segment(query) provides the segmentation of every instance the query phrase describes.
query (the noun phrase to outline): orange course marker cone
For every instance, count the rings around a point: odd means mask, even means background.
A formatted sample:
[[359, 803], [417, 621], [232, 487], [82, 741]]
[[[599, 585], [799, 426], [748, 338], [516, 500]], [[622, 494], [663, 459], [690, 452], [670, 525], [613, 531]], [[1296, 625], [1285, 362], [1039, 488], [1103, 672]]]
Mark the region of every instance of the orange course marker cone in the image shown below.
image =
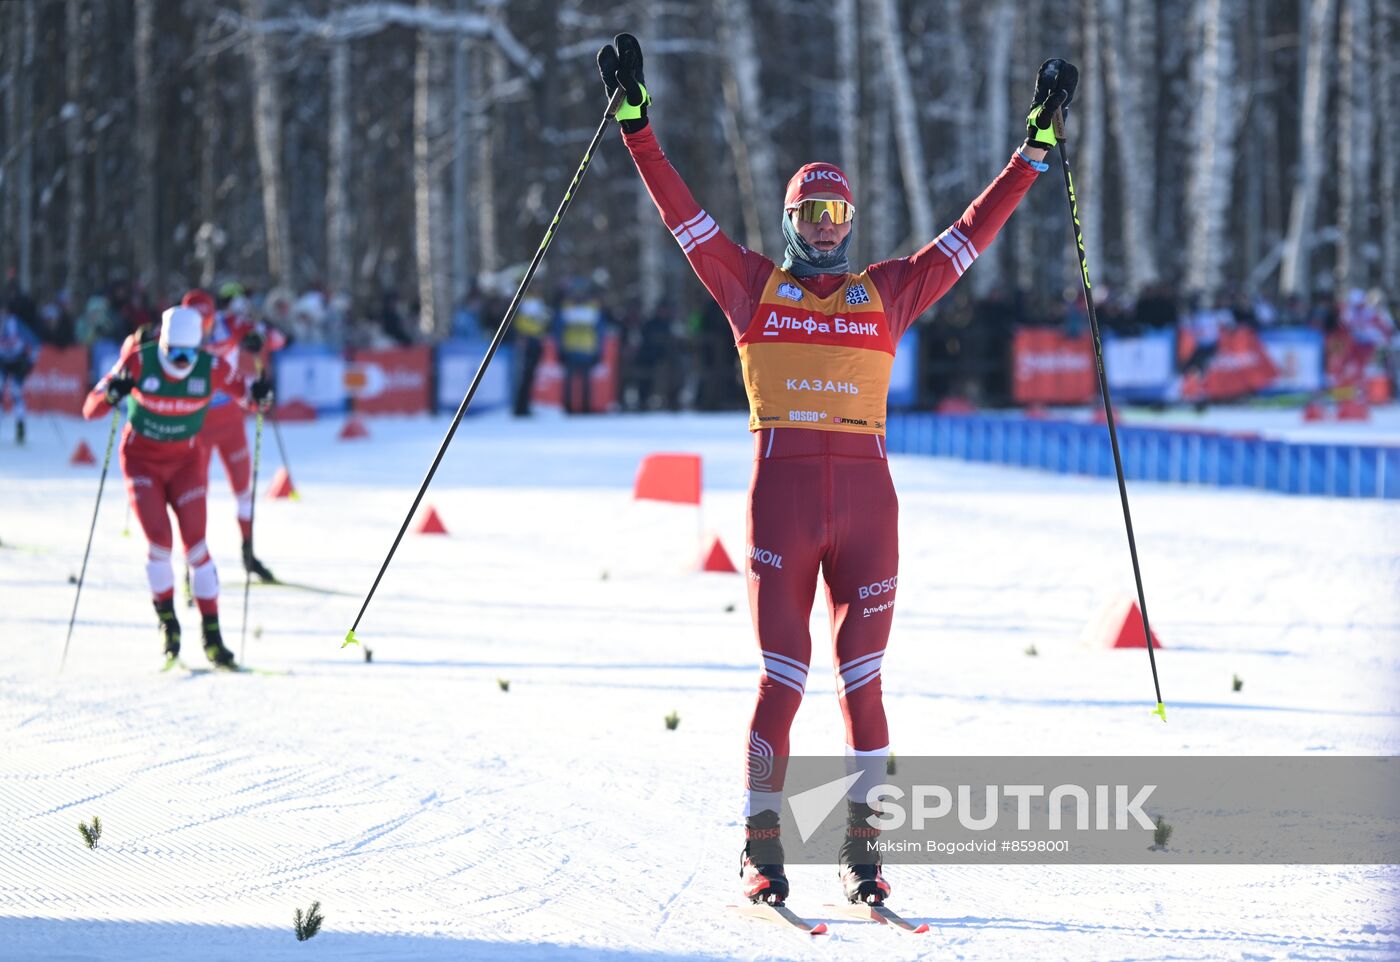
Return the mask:
[[434, 507], [428, 506], [426, 511], [421, 517], [414, 529], [415, 533], [422, 534], [433, 534], [446, 535], [448, 532], [440, 516]]
[[290, 476], [285, 467], [279, 467], [275, 473], [266, 495], [272, 498], [296, 498], [296, 492]]
[[345, 423], [338, 435], [339, 439], [346, 440], [368, 438], [370, 434], [364, 422], [353, 414]]
[[[1108, 649], [1129, 648], [1146, 648], [1143, 618], [1137, 601], [1126, 596], [1115, 600], [1106, 606], [1094, 623], [1088, 626], [1084, 638], [1089, 647]], [[1162, 649], [1161, 641], [1154, 630], [1152, 634], [1153, 648]]]
[[85, 441], [80, 440], [70, 458], [70, 464], [75, 466], [84, 465], [94, 465], [97, 463], [94, 453]]
[[734, 565], [718, 536], [713, 536], [709, 546], [701, 554], [697, 570], [707, 572], [738, 573], [738, 569]]

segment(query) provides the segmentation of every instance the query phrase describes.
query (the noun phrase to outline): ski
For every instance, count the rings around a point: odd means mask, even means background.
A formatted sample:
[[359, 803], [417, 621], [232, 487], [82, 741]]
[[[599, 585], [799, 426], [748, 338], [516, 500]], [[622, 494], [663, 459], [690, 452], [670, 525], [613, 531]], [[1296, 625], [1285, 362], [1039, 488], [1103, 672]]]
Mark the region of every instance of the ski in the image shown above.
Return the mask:
[[861, 921], [871, 921], [893, 926], [903, 931], [915, 934], [922, 934], [931, 930], [927, 922], [916, 924], [900, 916], [882, 904], [849, 903], [844, 905], [826, 904], [825, 908], [845, 918]]
[[264, 669], [245, 666], [239, 666], [230, 668], [210, 666], [191, 666], [177, 658], [168, 658], [164, 667], [159, 670], [163, 673], [178, 669], [190, 675], [227, 674], [248, 674], [272, 677], [290, 676], [291, 670]]
[[758, 902], [745, 905], [729, 905], [728, 908], [740, 916], [791, 927], [813, 936], [827, 934], [827, 925], [823, 922], [811, 922], [799, 916], [781, 903], [775, 905], [763, 902]]
[[320, 594], [350, 597], [358, 597], [351, 592], [317, 586], [308, 584], [284, 581], [279, 579], [270, 581], [255, 580], [251, 583], [255, 587], [283, 588], [303, 591]]

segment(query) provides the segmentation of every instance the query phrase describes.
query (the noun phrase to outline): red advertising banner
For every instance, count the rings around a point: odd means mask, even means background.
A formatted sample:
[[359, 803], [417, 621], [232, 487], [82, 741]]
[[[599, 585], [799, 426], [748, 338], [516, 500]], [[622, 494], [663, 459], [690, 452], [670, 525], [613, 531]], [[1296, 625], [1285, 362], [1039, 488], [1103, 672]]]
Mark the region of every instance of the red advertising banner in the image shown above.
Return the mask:
[[1078, 404], [1092, 400], [1097, 389], [1092, 342], [1088, 333], [1072, 339], [1055, 330], [1040, 328], [1025, 328], [1016, 330], [1013, 342], [1013, 397], [1020, 404]]
[[[1221, 330], [1217, 351], [1208, 362], [1204, 379], [1199, 379], [1193, 371], [1187, 375], [1182, 387], [1182, 396], [1186, 399], [1227, 399], [1251, 394], [1271, 385], [1279, 373], [1255, 331], [1247, 327], [1236, 327]], [[1194, 351], [1194, 342], [1189, 332], [1182, 331], [1179, 339], [1178, 352], [1179, 361], [1184, 361]]]
[[352, 410], [364, 414], [415, 414], [431, 410], [430, 373], [432, 366], [432, 352], [429, 346], [417, 345], [408, 347], [352, 351], [345, 372], [345, 387], [352, 399]]
[[31, 412], [48, 412], [80, 414], [85, 396], [90, 386], [87, 347], [77, 346], [61, 349], [48, 345], [42, 345], [35, 366], [25, 380], [24, 390], [27, 409]]

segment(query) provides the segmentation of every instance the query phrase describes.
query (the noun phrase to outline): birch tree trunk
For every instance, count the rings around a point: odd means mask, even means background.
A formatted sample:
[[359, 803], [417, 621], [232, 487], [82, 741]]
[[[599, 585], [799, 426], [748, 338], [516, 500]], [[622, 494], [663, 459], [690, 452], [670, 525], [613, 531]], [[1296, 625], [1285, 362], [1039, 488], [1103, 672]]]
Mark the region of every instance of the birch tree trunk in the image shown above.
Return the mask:
[[[643, 312], [651, 311], [666, 294], [666, 255], [674, 243], [669, 231], [659, 217], [654, 204], [640, 177], [635, 177], [633, 183], [636, 211], [636, 225], [639, 305]], [[665, 68], [669, 60], [664, 56], [652, 59], [647, 68], [649, 94], [666, 104], [669, 78]], [[641, 24], [644, 36], [659, 41], [668, 36], [662, 14], [655, 4], [648, 4], [644, 6]]]
[[1152, 63], [1151, 58], [1139, 59], [1150, 36], [1147, 21], [1152, 12], [1145, 0], [1130, 0], [1130, 7], [1125, 18], [1123, 0], [1103, 0], [1102, 9], [1105, 25], [1111, 32], [1111, 37], [1126, 38], [1126, 56], [1120, 53], [1120, 44], [1113, 39], [1102, 45], [1109, 116], [1118, 149], [1119, 161], [1117, 166], [1121, 191], [1121, 230], [1125, 287], [1134, 294], [1158, 280], [1158, 265], [1151, 228], [1152, 206], [1156, 176], [1155, 149], [1146, 141], [1151, 129], [1143, 120], [1150, 113], [1142, 87], [1143, 71], [1129, 69], [1125, 59], [1132, 58], [1136, 64]]
[[[871, 108], [874, 115], [871, 120], [870, 153], [870, 182], [863, 190], [871, 196], [870, 216], [863, 218], [864, 226], [869, 235], [871, 257], [877, 261], [893, 256], [896, 242], [896, 227], [898, 215], [895, 202], [894, 168], [891, 148], [892, 134], [891, 108], [887, 98], [878, 98]], [[882, 77], [877, 81], [882, 89], [885, 81]]]
[[[1092, 274], [1102, 278], [1102, 290], [1106, 290], [1113, 275], [1101, 256], [1105, 248], [1104, 228], [1106, 135], [1107, 131], [1103, 73], [1100, 68], [1101, 52], [1101, 20], [1098, 0], [1087, 0], [1087, 10], [1083, 20], [1083, 63], [1081, 67], [1081, 81], [1073, 112], [1078, 113], [1081, 127], [1077, 157], [1078, 175], [1074, 179], [1086, 256]], [[1078, 277], [1078, 265], [1066, 262], [1070, 278]], [[1075, 131], [1069, 130], [1066, 134], [1072, 139]]]
[[[254, 25], [249, 44], [254, 100], [254, 132], [261, 180], [264, 229], [266, 240], [267, 268], [273, 284], [293, 284], [290, 227], [281, 163], [282, 135], [277, 75], [271, 54], [269, 37], [260, 29], [264, 18], [264, 0], [243, 0], [244, 15]], [[152, 0], [138, 0], [146, 4]]]
[[1393, 311], [1400, 297], [1400, 124], [1393, 121], [1400, 106], [1400, 59], [1395, 56], [1396, 43], [1400, 43], [1400, 4], [1393, 0], [1384, 0], [1378, 12], [1375, 36], [1379, 79], [1377, 104], [1379, 115], [1385, 121], [1381, 126], [1383, 141], [1380, 146], [1380, 187], [1379, 191], [1382, 253], [1381, 283], [1390, 296]]
[[8, 270], [16, 261], [15, 240], [17, 236], [16, 220], [15, 161], [23, 133], [16, 114], [19, 102], [18, 87], [20, 76], [20, 65], [23, 5], [11, 5], [0, 7], [0, 17], [3, 17], [5, 121], [3, 149], [0, 153], [0, 204], [3, 208], [3, 215], [0, 219], [0, 266]]
[[[1042, 259], [1036, 256], [1036, 241], [1038, 226], [1034, 201], [1028, 196], [1017, 215], [1012, 217], [1007, 226], [1012, 230], [1010, 247], [1014, 251], [1015, 267], [1015, 285], [1020, 292], [1027, 293], [1036, 290], [1038, 282], [1038, 269]], [[1040, 0], [1024, 0], [1018, 10], [1023, 26], [1018, 32], [1015, 44], [1015, 62], [1027, 66], [1038, 65], [1040, 61], [1040, 37], [1029, 25], [1040, 23], [1041, 7]], [[1013, 106], [1024, 109], [1030, 97], [1018, 102], [1013, 99]], [[1057, 290], [1046, 294], [1058, 300], [1059, 294]], [[1052, 175], [1054, 163], [1059, 159], [1047, 157], [1047, 161], [1052, 163]]]
[[[225, 236], [219, 225], [219, 209], [217, 193], [219, 187], [220, 143], [222, 108], [217, 53], [199, 63], [199, 109], [201, 134], [199, 148], [200, 192], [200, 226], [196, 234], [196, 254], [200, 264], [198, 284], [207, 289], [213, 285], [217, 275], [219, 253]], [[210, 42], [207, 29], [202, 37], [205, 43]]]
[[1323, 150], [1322, 136], [1327, 89], [1327, 49], [1331, 42], [1332, 0], [1310, 0], [1308, 8], [1308, 27], [1301, 116], [1298, 120], [1299, 142], [1297, 146], [1299, 169], [1292, 196], [1288, 229], [1280, 276], [1280, 286], [1283, 293], [1307, 295], [1311, 289], [1310, 252]]
[[[986, 8], [984, 19], [988, 46], [986, 51], [982, 121], [985, 126], [981, 137], [968, 138], [971, 145], [983, 147], [979, 177], [984, 178], [1001, 169], [1007, 161], [1007, 140], [1015, 134], [1010, 121], [1008, 72], [1016, 25], [1015, 21], [1016, 7], [1011, 0], [996, 0]], [[979, 252], [979, 269], [972, 274], [973, 292], [980, 297], [985, 297], [995, 288], [1004, 286], [1005, 245], [994, 245]]]
[[82, 239], [86, 236], [84, 166], [86, 154], [83, 143], [83, 118], [85, 107], [82, 12], [82, 0], [67, 0], [65, 8], [66, 49], [65, 82], [66, 102], [63, 109], [65, 118], [66, 168], [65, 177], [68, 201], [65, 237], [65, 275], [63, 284], [70, 291], [80, 290], [83, 271]]
[[156, 90], [153, 81], [154, 33], [154, 0], [135, 0], [135, 20], [134, 53], [136, 80], [135, 164], [133, 261], [137, 277], [149, 287], [155, 283], [158, 269], [157, 198], [155, 181], [157, 170]]
[[[434, 179], [431, 168], [432, 74], [432, 49], [431, 33], [419, 30], [415, 59], [413, 125], [415, 226], [414, 231], [416, 271], [420, 307], [419, 328], [425, 336], [433, 334], [440, 314], [438, 299], [439, 293], [433, 268], [434, 250]], [[420, 6], [426, 7], [428, 0], [420, 0]]]
[[505, 72], [501, 56], [489, 40], [482, 43], [479, 53], [474, 59], [478, 90], [473, 99], [473, 129], [476, 150], [475, 171], [478, 250], [478, 271], [484, 274], [496, 272], [502, 265], [496, 234], [497, 214], [494, 159], [496, 130], [492, 121], [494, 90]]
[[1368, 271], [1358, 255], [1369, 233], [1367, 211], [1371, 200], [1369, 183], [1373, 161], [1371, 145], [1374, 133], [1371, 93], [1373, 83], [1370, 44], [1372, 29], [1370, 0], [1349, 0], [1342, 8], [1339, 49], [1338, 158], [1338, 199], [1337, 220], [1340, 237], [1337, 247], [1334, 276], [1338, 292], [1366, 285]]
[[[469, 128], [471, 111], [468, 40], [464, 35], [453, 39], [453, 62], [452, 161], [451, 240], [450, 286], [454, 304], [466, 298], [471, 286], [470, 275], [468, 216], [469, 202], [468, 161]], [[466, 11], [466, 0], [458, 0], [458, 11]]]
[[[748, 142], [743, 136], [739, 126], [739, 116], [742, 112], [737, 82], [727, 64], [721, 73], [723, 100], [721, 120], [733, 160], [739, 194], [740, 208], [744, 231], [744, 245], [753, 250], [765, 251], [762, 218]], [[774, 258], [778, 259], [775, 247]]]
[[[835, 102], [839, 141], [838, 162], [853, 186], [859, 185], [863, 191], [868, 191], [869, 185], [861, 175], [859, 135], [864, 128], [859, 111], [860, 72], [859, 59], [859, 19], [857, 15], [857, 0], [836, 0], [832, 3], [837, 63], [837, 74], [835, 88]], [[868, 259], [868, 239], [863, 230], [856, 230], [850, 249], [850, 259], [853, 265], [866, 263]], [[857, 206], [858, 216], [862, 209]]]
[[350, 42], [343, 38], [338, 38], [331, 43], [329, 73], [329, 98], [326, 211], [327, 278], [330, 294], [350, 294], [354, 286], [349, 202], [348, 197], [351, 140], [350, 119]]
[[728, 56], [730, 78], [726, 87], [726, 97], [739, 130], [752, 186], [748, 205], [752, 208], [745, 219], [757, 221], [757, 231], [749, 229], [751, 243], [755, 233], [763, 239], [758, 245], [749, 244], [750, 248], [769, 251], [782, 251], [779, 226], [781, 196], [773, 141], [767, 128], [767, 118], [759, 98], [760, 84], [759, 66], [761, 62], [748, 0], [721, 0], [720, 30]]
[[1186, 282], [1190, 290], [1210, 294], [1221, 286], [1226, 255], [1224, 244], [1234, 162], [1235, 121], [1232, 94], [1234, 55], [1231, 17], [1225, 0], [1200, 0], [1199, 11], [1203, 40], [1199, 60], [1201, 82], [1187, 203], [1189, 228]]
[[874, 0], [876, 10], [875, 25], [878, 30], [886, 68], [894, 129], [909, 210], [911, 235], [919, 245], [934, 239], [932, 206], [928, 192], [924, 155], [919, 133], [918, 107], [913, 92], [913, 86], [902, 46], [903, 33], [900, 28], [895, 0]]
[[10, 87], [8, 93], [10, 128], [8, 150], [15, 153], [10, 174], [14, 182], [5, 184], [5, 201], [13, 206], [11, 212], [14, 237], [11, 254], [15, 259], [5, 266], [15, 266], [15, 277], [26, 291], [32, 289], [34, 282], [34, 49], [37, 30], [35, 3], [10, 4]]

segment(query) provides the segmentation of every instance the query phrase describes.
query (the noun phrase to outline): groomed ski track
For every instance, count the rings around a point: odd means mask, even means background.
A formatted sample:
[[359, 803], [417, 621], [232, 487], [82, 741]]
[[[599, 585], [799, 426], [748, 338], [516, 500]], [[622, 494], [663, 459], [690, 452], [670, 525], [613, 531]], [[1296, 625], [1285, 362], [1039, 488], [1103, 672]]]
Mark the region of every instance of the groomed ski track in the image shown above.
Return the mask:
[[[162, 674], [139, 530], [123, 538], [123, 491], [113, 463], [66, 672], [56, 673], [98, 472], [66, 463], [80, 437], [101, 454], [107, 425], [30, 415], [28, 447], [15, 449], [8, 417], [0, 427], [0, 733], [0, 958], [7, 960], [390, 960], [953, 959], [1392, 959], [1400, 957], [1400, 872], [1394, 867], [890, 866], [894, 910], [933, 929], [916, 938], [868, 923], [831, 920], [823, 942], [726, 914], [737, 893], [740, 760], [758, 670], [742, 576], [691, 574], [700, 523], [693, 508], [630, 501], [638, 460], [651, 451], [694, 451], [705, 456], [704, 523], [740, 562], [751, 446], [743, 414], [565, 419], [547, 413], [523, 424], [493, 413], [466, 420], [429, 494], [451, 535], [407, 536], [358, 632], [374, 659], [339, 647], [445, 427], [447, 418], [371, 419], [369, 441], [337, 442], [337, 419], [283, 426], [300, 502], [259, 500], [257, 551], [282, 578], [351, 594], [253, 590], [247, 662], [291, 676]], [[1115, 483], [912, 457], [891, 462], [901, 499], [899, 608], [883, 678], [894, 750], [901, 754], [1398, 754], [1400, 743], [1400, 505], [1138, 484], [1129, 487], [1170, 723], [1156, 720], [1146, 652], [1088, 650], [1078, 636], [1104, 600], [1133, 586]], [[794, 753], [838, 752], [843, 742], [819, 593], [808, 697], [794, 727]], [[222, 573], [224, 636], [237, 645], [242, 581], [232, 497], [218, 468], [212, 473], [208, 543]], [[792, 868], [792, 909], [812, 920], [839, 894], [834, 868]], [[1299, 424], [1294, 411], [1219, 415], [1220, 423], [1262, 430]], [[306, 944], [292, 938], [292, 910], [321, 901], [324, 931]], [[1374, 440], [1400, 440], [1400, 411], [1388, 408], [1363, 430]], [[76, 824], [98, 814], [105, 829], [96, 851], [83, 847]], [[180, 606], [190, 664], [199, 663], [194, 610]], [[278, 457], [264, 438], [262, 479], [270, 479]]]

